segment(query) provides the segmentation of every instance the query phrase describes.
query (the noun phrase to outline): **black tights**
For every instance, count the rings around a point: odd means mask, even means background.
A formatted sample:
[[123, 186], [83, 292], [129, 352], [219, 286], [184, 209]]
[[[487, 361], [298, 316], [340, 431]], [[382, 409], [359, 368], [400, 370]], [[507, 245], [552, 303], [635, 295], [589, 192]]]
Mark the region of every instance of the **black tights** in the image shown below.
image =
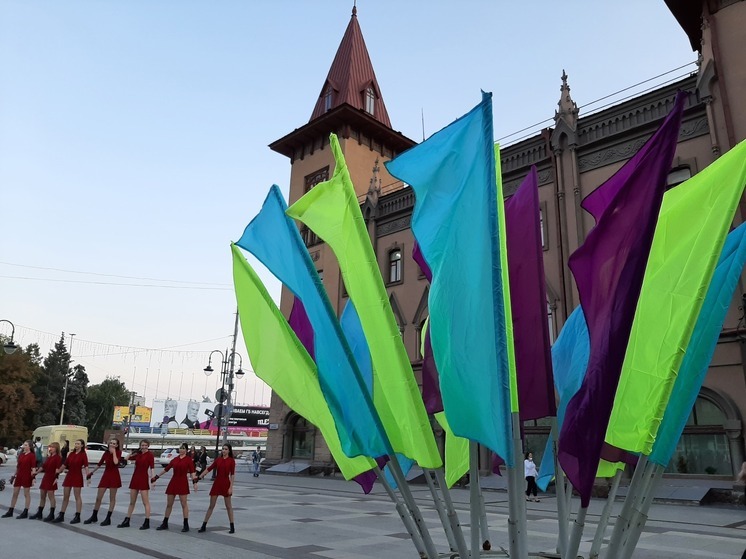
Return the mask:
[[527, 476], [526, 478], [527, 484], [526, 495], [528, 498], [532, 493], [535, 498], [538, 493], [538, 487], [535, 480], [535, 476]]

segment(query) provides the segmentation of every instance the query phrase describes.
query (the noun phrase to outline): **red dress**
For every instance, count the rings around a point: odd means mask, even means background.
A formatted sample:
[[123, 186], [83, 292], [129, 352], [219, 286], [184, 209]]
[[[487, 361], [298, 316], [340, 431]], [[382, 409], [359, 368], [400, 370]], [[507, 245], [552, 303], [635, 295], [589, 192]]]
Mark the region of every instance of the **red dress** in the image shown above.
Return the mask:
[[32, 469], [36, 467], [36, 457], [34, 452], [20, 454], [17, 459], [17, 466], [15, 478], [13, 485], [15, 487], [31, 487], [32, 483]]
[[141, 490], [149, 490], [150, 486], [148, 472], [150, 468], [155, 468], [154, 457], [153, 453], [149, 451], [142, 453], [138, 451], [136, 455], [130, 457], [130, 461], [134, 460], [135, 466], [134, 471], [129, 486], [130, 489]]
[[176, 456], [165, 468], [166, 471], [173, 469], [173, 475], [171, 480], [168, 485], [165, 493], [168, 495], [186, 495], [190, 493], [188, 474], [195, 472], [195, 467], [192, 458], [188, 456]]
[[47, 457], [46, 461], [43, 464], [42, 469], [44, 473], [40, 486], [40, 490], [53, 491], [57, 490], [57, 469], [62, 465], [62, 458], [58, 453]]
[[[107, 451], [102, 456], [97, 466], [105, 465], [104, 473], [99, 483], [98, 488], [118, 488], [122, 486], [118, 465], [114, 463], [112, 454]], [[118, 460], [121, 460], [122, 453], [120, 449], [116, 450]]]
[[83, 450], [80, 452], [69, 452], [65, 460], [65, 465], [67, 472], [63, 483], [63, 487], [83, 487], [84, 483], [82, 472], [83, 468], [88, 466], [88, 460], [86, 452]]
[[207, 473], [215, 469], [218, 471], [209, 494], [212, 496], [229, 496], [230, 480], [229, 476], [235, 474], [235, 460], [230, 457], [224, 458], [220, 455], [207, 469]]

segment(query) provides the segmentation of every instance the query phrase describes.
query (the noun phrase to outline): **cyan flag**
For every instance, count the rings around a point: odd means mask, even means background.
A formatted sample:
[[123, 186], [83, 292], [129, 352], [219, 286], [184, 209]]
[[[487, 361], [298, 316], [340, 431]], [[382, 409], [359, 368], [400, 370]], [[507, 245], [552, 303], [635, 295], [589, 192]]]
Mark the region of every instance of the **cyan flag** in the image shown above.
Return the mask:
[[415, 192], [416, 201], [411, 223], [413, 232], [433, 276], [429, 305], [432, 348], [438, 370], [445, 413], [455, 434], [480, 443], [502, 456], [512, 467], [509, 373], [504, 300], [499, 249], [491, 95], [484, 92], [482, 102], [468, 114], [386, 164], [387, 169], [395, 177], [411, 185]]
[[237, 245], [255, 255], [302, 303], [313, 329], [315, 355], [321, 387], [336, 424], [343, 450], [349, 456], [363, 455], [375, 458], [391, 452], [369, 393], [329, 301], [323, 286], [296, 226], [285, 214], [287, 206], [278, 187], [273, 185], [259, 214], [249, 223]]

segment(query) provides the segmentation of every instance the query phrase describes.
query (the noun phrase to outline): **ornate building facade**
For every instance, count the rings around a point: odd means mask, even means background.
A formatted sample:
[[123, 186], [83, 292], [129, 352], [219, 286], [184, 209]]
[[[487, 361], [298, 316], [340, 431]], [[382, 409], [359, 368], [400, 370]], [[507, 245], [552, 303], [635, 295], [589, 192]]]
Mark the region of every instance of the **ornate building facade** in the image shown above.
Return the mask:
[[[572, 99], [568, 78], [563, 72], [558, 106], [552, 127], [502, 150], [501, 161], [505, 196], [512, 194], [534, 164], [538, 170], [550, 331], [553, 338], [578, 303], [578, 294], [567, 264], [569, 256], [581, 244], [594, 222], [580, 207], [582, 199], [619, 169], [655, 131], [671, 108], [678, 89], [690, 92], [683, 119], [675, 159], [668, 178], [671, 185], [682, 183], [746, 137], [746, 69], [743, 46], [746, 42], [746, 1], [665, 0], [699, 57], [698, 70], [690, 76], [592, 114], [582, 115]], [[271, 149], [287, 156], [291, 161], [290, 204], [319, 182], [330, 177], [335, 165], [328, 144], [329, 133], [336, 132], [346, 158], [397, 322], [417, 376], [421, 365], [419, 338], [427, 313], [428, 284], [411, 257], [413, 238], [409, 228], [415, 193], [389, 175], [382, 164], [416, 143], [393, 130], [356, 15], [355, 10], [324, 82], [308, 123], [270, 145]], [[732, 476], [744, 459], [743, 417], [746, 413], [746, 326], [741, 295], [744, 291], [743, 280], [730, 310], [708, 375], [669, 471], [673, 473]], [[271, 464], [295, 461], [314, 467], [328, 467], [334, 463], [320, 433], [272, 394], [267, 460]], [[338, 315], [347, 300], [334, 254], [310, 230], [300, 229]], [[526, 425], [527, 443], [536, 453], [549, 433], [546, 424], [534, 422]], [[281, 308], [287, 317], [292, 306], [292, 294], [283, 290]], [[746, 214], [746, 202], [742, 202], [736, 222], [740, 224]], [[480, 463], [487, 467], [487, 454], [481, 454]]]

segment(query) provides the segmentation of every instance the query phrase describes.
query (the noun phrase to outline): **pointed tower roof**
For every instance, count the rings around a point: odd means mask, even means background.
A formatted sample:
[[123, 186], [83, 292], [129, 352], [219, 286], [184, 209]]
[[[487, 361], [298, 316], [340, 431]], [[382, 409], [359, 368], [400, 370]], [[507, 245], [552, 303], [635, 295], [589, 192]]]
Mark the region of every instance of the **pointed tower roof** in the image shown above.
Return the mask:
[[327, 112], [343, 104], [347, 104], [359, 110], [363, 110], [381, 123], [390, 128], [391, 124], [357, 18], [357, 8], [353, 7], [351, 18], [321, 90], [309, 122], [323, 115]]

